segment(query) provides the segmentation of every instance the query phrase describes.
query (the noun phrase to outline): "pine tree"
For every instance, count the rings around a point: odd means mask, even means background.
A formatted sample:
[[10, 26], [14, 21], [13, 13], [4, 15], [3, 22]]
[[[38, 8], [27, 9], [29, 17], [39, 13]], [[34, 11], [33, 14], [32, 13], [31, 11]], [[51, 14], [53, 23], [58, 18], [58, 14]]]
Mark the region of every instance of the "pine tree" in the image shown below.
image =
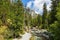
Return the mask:
[[[57, 20], [52, 24], [50, 26], [50, 30], [49, 30], [54, 36], [53, 35], [54, 40], [60, 40], [60, 34], [59, 36], [60, 32], [59, 33], [60, 29], [60, 3], [56, 4], [58, 5], [57, 8], [57, 12], [56, 16]], [[52, 38], [51, 40], [53, 40]]]
[[56, 16], [57, 12], [56, 8], [57, 6], [57, 0], [51, 0], [52, 2], [51, 11], [49, 15], [50, 16], [49, 19], [48, 25], [49, 24], [55, 23], [53, 22], [57, 20]]
[[38, 25], [36, 26], [40, 27], [42, 23], [42, 18], [40, 14], [38, 14], [37, 19], [37, 23]]
[[43, 6], [43, 10], [42, 21], [42, 28], [47, 28], [47, 13], [46, 4], [45, 2]]

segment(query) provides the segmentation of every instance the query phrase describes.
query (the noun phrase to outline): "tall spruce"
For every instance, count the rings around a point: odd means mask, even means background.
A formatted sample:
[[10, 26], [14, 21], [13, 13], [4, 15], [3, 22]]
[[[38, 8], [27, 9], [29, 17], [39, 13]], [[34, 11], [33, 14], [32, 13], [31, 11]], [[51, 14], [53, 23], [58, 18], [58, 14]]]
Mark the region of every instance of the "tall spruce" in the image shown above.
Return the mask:
[[53, 39], [50, 40], [60, 40], [60, 34], [59, 36], [60, 32], [59, 33], [60, 29], [60, 3], [56, 4], [58, 5], [57, 8], [57, 12], [56, 16], [57, 20], [52, 24], [50, 26], [50, 30], [49, 30], [54, 36], [53, 35]]
[[49, 24], [55, 23], [53, 22], [57, 20], [56, 16], [57, 12], [56, 8], [57, 6], [57, 0], [51, 0], [52, 2], [51, 11], [49, 15], [50, 16], [49, 19], [48, 25]]
[[43, 6], [43, 10], [42, 21], [42, 28], [47, 28], [47, 10], [46, 6], [47, 6], [45, 2]]

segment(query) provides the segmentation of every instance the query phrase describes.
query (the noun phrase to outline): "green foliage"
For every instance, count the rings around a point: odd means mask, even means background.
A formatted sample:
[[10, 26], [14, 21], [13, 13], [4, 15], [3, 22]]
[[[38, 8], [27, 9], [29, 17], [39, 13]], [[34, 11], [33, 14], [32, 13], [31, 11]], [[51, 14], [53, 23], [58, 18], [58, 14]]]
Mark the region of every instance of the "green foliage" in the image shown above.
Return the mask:
[[36, 27], [37, 25], [39, 29], [40, 28], [42, 24], [42, 16], [39, 14], [35, 14], [37, 15], [33, 18], [30, 18], [30, 26], [32, 27]]
[[50, 0], [52, 1], [51, 5], [52, 3], [51, 10], [51, 11], [49, 15], [49, 19], [48, 24], [50, 24], [55, 23], [53, 22], [57, 20], [56, 16], [57, 12], [56, 7], [57, 9], [57, 0]]
[[44, 28], [42, 29], [47, 28], [47, 13], [46, 4], [45, 2], [43, 6], [43, 10], [42, 21], [42, 28]]
[[24, 14], [24, 9], [22, 4], [20, 0], [17, 0], [16, 4], [15, 2], [13, 6], [11, 5], [12, 8], [9, 10], [11, 11], [9, 19], [10, 18], [12, 22], [13, 23], [9, 25], [10, 31], [11, 29], [14, 33], [12, 34], [15, 36], [20, 36], [18, 35], [23, 33], [23, 26]]
[[51, 30], [49, 30], [54, 36], [53, 35], [54, 39], [55, 40], [60, 40], [60, 34], [59, 36], [60, 32], [59, 33], [60, 29], [60, 8], [59, 10], [60, 6], [60, 2], [57, 7], [57, 14], [56, 15], [57, 21], [56, 21], [52, 24], [51, 24], [49, 29]]
[[6, 29], [2, 29], [5, 27], [1, 28], [0, 32], [1, 30], [1, 35], [2, 33], [4, 37], [6, 38], [10, 38], [14, 37], [12, 36], [17, 37], [21, 35], [18, 35], [23, 33], [23, 27], [24, 29], [23, 25], [24, 15], [24, 10], [23, 6], [21, 2], [21, 0], [17, 0], [16, 2], [13, 2], [12, 5], [10, 0], [1, 0], [0, 3], [0, 26], [3, 25], [3, 26], [7, 26], [9, 28], [5, 30], [7, 31], [3, 31]]
[[36, 27], [37, 25], [37, 18], [33, 18], [31, 21], [31, 25], [32, 27]]
[[37, 25], [39, 28], [42, 24], [42, 16], [39, 14], [38, 13], [37, 20]]
[[60, 40], [60, 36], [59, 33], [60, 35], [59, 29], [60, 31], [60, 23], [56, 21], [55, 23], [50, 26], [50, 30], [51, 32], [54, 36], [53, 35], [54, 39], [55, 40]]

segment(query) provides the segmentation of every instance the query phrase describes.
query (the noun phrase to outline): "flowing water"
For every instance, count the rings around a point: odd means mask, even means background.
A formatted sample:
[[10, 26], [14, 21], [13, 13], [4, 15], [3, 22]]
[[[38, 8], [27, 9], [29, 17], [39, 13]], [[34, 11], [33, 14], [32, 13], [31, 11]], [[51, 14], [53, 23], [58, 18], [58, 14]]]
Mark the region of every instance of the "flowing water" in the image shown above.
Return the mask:
[[26, 32], [22, 37], [20, 40], [29, 40], [31, 36], [31, 34]]
[[22, 35], [22, 38], [20, 39], [16, 39], [16, 38], [12, 40], [29, 40], [31, 38], [31, 34], [26, 32], [24, 33], [26, 34]]

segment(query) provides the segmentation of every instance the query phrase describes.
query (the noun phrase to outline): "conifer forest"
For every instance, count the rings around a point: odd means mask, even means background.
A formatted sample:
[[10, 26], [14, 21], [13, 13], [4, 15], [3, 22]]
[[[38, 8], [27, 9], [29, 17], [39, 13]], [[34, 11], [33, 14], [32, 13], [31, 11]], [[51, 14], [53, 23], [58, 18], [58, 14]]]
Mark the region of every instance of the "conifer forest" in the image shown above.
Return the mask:
[[[51, 2], [50, 9], [48, 12], [47, 7], [48, 7], [46, 2], [43, 3], [43, 9], [42, 7], [43, 11], [44, 12], [39, 13], [36, 13], [35, 10], [32, 9], [28, 7], [27, 8], [25, 4], [25, 7], [23, 3], [25, 2], [22, 2], [22, 0], [0, 0], [0, 40], [60, 40], [60, 0], [50, 0]], [[25, 1], [26, 1], [28, 0], [23, 0]], [[34, 1], [36, 0], [32, 0]], [[38, 3], [38, 0], [37, 1]]]

